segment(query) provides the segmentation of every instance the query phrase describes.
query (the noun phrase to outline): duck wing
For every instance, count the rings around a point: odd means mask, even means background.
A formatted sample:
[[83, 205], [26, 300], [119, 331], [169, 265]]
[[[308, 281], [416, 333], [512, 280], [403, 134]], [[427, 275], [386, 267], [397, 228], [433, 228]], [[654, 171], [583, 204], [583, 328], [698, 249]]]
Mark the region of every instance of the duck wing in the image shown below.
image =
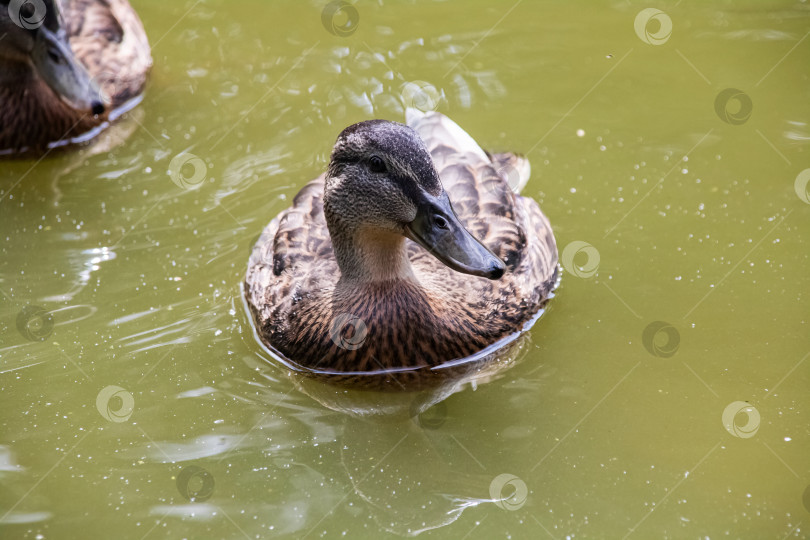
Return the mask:
[[70, 44], [77, 58], [84, 64], [88, 71], [115, 108], [140, 95], [143, 91], [152, 63], [149, 43], [143, 26], [138, 16], [127, 0], [61, 0], [60, 4]]
[[324, 175], [304, 186], [294, 199], [292, 204], [268, 224], [255, 244], [250, 257], [246, 279], [246, 294], [252, 309], [260, 311], [258, 320], [265, 321], [265, 325], [275, 325], [272, 331], [284, 334], [290, 319], [276, 315], [288, 313], [301, 298], [310, 292], [334, 285], [339, 272], [323, 210]]

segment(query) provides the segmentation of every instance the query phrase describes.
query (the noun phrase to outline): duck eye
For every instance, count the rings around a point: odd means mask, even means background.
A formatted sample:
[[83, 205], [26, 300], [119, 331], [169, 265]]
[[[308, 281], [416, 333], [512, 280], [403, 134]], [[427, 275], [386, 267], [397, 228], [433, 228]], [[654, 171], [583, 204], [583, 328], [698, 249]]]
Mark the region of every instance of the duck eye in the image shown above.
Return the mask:
[[19, 9], [19, 14], [21, 18], [26, 19], [30, 19], [34, 15], [36, 10], [34, 5], [30, 2], [25, 2]]
[[371, 156], [369, 160], [369, 167], [371, 171], [377, 173], [381, 173], [386, 172], [386, 166], [384, 161], [380, 157], [376, 156]]
[[449, 227], [447, 220], [443, 217], [439, 215], [435, 215], [434, 218], [434, 222], [436, 226], [440, 229], [448, 229]]

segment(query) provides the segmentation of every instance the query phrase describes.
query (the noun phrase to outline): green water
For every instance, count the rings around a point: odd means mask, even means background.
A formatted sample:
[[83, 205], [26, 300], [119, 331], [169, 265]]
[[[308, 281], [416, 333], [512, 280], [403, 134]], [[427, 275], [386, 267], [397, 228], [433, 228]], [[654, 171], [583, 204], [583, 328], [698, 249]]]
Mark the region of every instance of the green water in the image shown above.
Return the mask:
[[[359, 26], [346, 37], [330, 34], [322, 23], [323, 2], [161, 2], [135, 1], [153, 45], [154, 71], [144, 102], [95, 146], [26, 161], [0, 162], [0, 426], [0, 535], [4, 538], [379, 538], [419, 532], [430, 538], [807, 538], [810, 525], [810, 452], [809, 203], [802, 171], [810, 167], [810, 7], [804, 1], [666, 2], [654, 5], [665, 12], [636, 33], [633, 20], [649, 3], [521, 2], [357, 3]], [[453, 394], [418, 421], [369, 422], [331, 410], [300, 390], [257, 344], [240, 298], [248, 251], [264, 225], [287, 205], [303, 184], [323, 171], [335, 135], [346, 125], [371, 117], [402, 119], [403, 84], [425, 80], [442, 96], [437, 109], [451, 116], [487, 149], [528, 153], [534, 173], [524, 193], [538, 200], [554, 226], [565, 270], [557, 297], [532, 332], [527, 357], [499, 379]], [[198, 157], [177, 178], [199, 173], [202, 182], [186, 190], [167, 174], [173, 159], [184, 151]], [[728, 87], [744, 93], [718, 107], [715, 99]], [[28, 338], [17, 329], [17, 319], [31, 320]]]

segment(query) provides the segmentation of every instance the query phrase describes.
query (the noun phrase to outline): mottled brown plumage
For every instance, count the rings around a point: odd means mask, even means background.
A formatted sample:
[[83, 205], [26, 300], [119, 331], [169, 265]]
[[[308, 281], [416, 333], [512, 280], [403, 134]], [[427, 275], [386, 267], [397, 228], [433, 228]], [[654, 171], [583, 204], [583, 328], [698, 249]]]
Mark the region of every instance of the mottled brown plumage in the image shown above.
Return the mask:
[[[528, 161], [513, 154], [487, 155], [461, 128], [440, 113], [423, 114], [409, 109], [408, 124], [421, 137], [459, 220], [476, 238], [503, 261], [507, 270], [500, 279], [494, 280], [458, 272], [446, 266], [421, 245], [394, 232], [364, 233], [362, 242], [386, 244], [381, 253], [392, 254], [390, 259], [376, 260], [377, 246], [359, 246], [357, 255], [367, 272], [373, 266], [378, 278], [346, 277], [346, 260], [340, 266], [333, 241], [345, 235], [341, 224], [346, 214], [377, 215], [371, 204], [408, 206], [408, 200], [433, 187], [417, 179], [431, 176], [427, 171], [413, 174], [414, 182], [405, 184], [401, 191], [395, 185], [383, 191], [397, 193], [365, 199], [362, 191], [341, 186], [349, 180], [329, 178], [340, 170], [335, 163], [346, 132], [339, 138], [328, 173], [304, 186], [291, 205], [267, 226], [251, 253], [244, 290], [262, 340], [283, 357], [308, 370], [325, 373], [352, 373], [435, 367], [454, 359], [465, 358], [520, 330], [540, 309], [557, 282], [557, 251], [550, 225], [535, 201], [515, 194], [506, 181], [510, 180], [517, 191], [528, 181]], [[396, 156], [398, 152], [420, 153], [408, 140], [391, 143], [393, 159], [410, 172], [426, 166], [416, 156]], [[402, 125], [370, 146], [376, 153], [384, 152], [389, 139], [408, 135]], [[397, 270], [399, 248], [409, 268]], [[324, 211], [325, 189], [329, 212]]]
[[[44, 0], [48, 15], [43, 26], [24, 30], [0, 13], [0, 34], [7, 37], [0, 41], [0, 111], [0, 150], [18, 151], [27, 149], [37, 152], [44, 150], [51, 143], [70, 141], [101, 125], [132, 104], [143, 91], [151, 65], [150, 47], [141, 22], [127, 0]], [[37, 33], [47, 29], [64, 41], [66, 57], [77, 60], [84, 72], [85, 93], [94, 93], [105, 111], [95, 115], [91, 107], [79, 107], [69, 100], [44, 79], [39, 66], [33, 59], [36, 49], [32, 50]], [[0, 12], [8, 10], [2, 4]]]

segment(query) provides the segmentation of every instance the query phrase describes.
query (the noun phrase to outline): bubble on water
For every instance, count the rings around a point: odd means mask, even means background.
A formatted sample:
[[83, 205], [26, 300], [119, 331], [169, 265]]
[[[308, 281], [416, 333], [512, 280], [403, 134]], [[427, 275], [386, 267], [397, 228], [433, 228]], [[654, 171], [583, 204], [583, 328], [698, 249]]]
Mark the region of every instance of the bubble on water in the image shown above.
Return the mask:
[[586, 132], [582, 129], [578, 129], [576, 132], [576, 135], [581, 138], [582, 137], [584, 137], [585, 133]]

